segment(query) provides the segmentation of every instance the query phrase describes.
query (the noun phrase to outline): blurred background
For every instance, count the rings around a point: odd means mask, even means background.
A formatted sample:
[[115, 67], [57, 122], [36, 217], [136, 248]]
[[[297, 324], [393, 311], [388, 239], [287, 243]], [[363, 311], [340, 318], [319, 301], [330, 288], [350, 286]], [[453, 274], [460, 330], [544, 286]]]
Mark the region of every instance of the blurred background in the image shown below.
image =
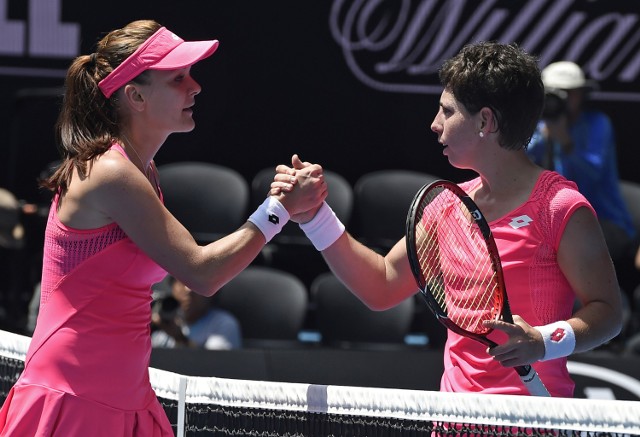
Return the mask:
[[74, 56], [91, 53], [98, 38], [108, 31], [139, 18], [154, 18], [185, 39], [220, 39], [221, 45], [214, 57], [194, 67], [194, 74], [203, 87], [195, 109], [196, 131], [172, 136], [157, 156], [157, 164], [180, 160], [208, 161], [232, 167], [250, 179], [261, 168], [288, 161], [293, 152], [343, 175], [353, 183], [362, 173], [385, 168], [414, 169], [454, 179], [467, 177], [453, 170], [441, 154], [430, 124], [437, 108], [440, 91], [436, 70], [444, 59], [456, 53], [463, 44], [478, 39], [513, 40], [540, 57], [541, 68], [555, 60], [573, 60], [600, 84], [600, 91], [592, 95], [593, 101], [612, 117], [618, 136], [620, 177], [640, 181], [634, 121], [640, 99], [639, 4], [622, 0], [592, 1], [564, 0], [402, 1], [325, 0], [317, 2], [240, 0], [184, 0], [178, 3], [164, 0], [111, 1], [106, 7], [79, 0], [0, 0], [0, 116], [3, 121], [0, 184], [29, 202], [38, 199], [34, 179], [57, 154], [51, 130], [57, 112], [56, 87], [62, 87], [65, 70]]

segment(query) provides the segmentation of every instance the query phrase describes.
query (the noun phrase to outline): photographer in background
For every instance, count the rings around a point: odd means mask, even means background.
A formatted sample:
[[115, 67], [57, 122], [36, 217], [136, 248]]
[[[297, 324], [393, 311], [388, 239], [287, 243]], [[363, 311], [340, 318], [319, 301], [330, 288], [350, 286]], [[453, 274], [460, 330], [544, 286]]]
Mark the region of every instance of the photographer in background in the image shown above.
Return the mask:
[[165, 280], [170, 289], [170, 294], [155, 300], [152, 310], [152, 333], [151, 337], [152, 347], [163, 347], [167, 348], [186, 347], [220, 350], [236, 349], [241, 347], [241, 329], [238, 321], [232, 314], [226, 311], [212, 306], [212, 298], [195, 293], [183, 283], [169, 275]]
[[537, 164], [557, 172], [576, 183], [579, 190], [593, 206], [598, 216], [622, 289], [629, 295], [640, 281], [634, 263], [638, 245], [638, 235], [620, 190], [615, 137], [611, 120], [603, 112], [586, 107], [589, 92], [598, 86], [593, 81], [587, 80], [581, 68], [573, 62], [561, 61], [549, 65], [542, 70], [542, 79], [546, 89], [545, 107], [542, 118], [528, 147], [528, 154]]

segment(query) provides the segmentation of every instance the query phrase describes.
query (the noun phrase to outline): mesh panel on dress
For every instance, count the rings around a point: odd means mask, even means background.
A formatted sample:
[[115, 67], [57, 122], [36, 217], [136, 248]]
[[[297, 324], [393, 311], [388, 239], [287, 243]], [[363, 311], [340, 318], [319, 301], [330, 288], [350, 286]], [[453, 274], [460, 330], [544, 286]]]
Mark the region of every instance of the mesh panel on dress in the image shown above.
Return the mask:
[[41, 305], [45, 304], [59, 281], [70, 272], [83, 262], [109, 246], [127, 237], [122, 229], [115, 224], [92, 231], [76, 231], [65, 229], [59, 226], [48, 226], [46, 231], [44, 245], [44, 264], [41, 291]]

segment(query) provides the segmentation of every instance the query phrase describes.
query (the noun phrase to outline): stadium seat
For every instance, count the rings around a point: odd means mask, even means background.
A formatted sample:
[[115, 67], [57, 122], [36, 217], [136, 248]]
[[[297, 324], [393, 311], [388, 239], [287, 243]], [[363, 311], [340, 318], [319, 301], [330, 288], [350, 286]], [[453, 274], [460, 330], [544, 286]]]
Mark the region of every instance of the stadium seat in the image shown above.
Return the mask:
[[312, 302], [315, 310], [316, 325], [321, 335], [323, 344], [328, 346], [345, 347], [370, 348], [381, 349], [379, 348], [405, 347], [405, 337], [409, 334], [414, 314], [414, 308], [415, 302], [413, 298], [406, 299], [398, 305], [385, 311], [374, 311], [370, 309], [353, 294], [349, 290], [333, 273], [327, 272], [319, 275], [313, 282], [310, 290]]
[[440, 178], [430, 174], [400, 169], [374, 171], [363, 175], [354, 184], [354, 204], [352, 232], [359, 241], [377, 251], [385, 253], [404, 236], [406, 218], [412, 199], [422, 186]]
[[166, 164], [158, 167], [160, 182], [165, 204], [169, 210], [191, 233], [198, 243], [207, 243], [218, 239], [238, 229], [247, 219], [250, 196], [249, 185], [245, 178], [238, 172], [230, 168], [210, 163], [185, 161]]
[[308, 291], [305, 285], [293, 274], [268, 267], [260, 266], [250, 266], [224, 286], [214, 297], [215, 305], [234, 314], [239, 321], [242, 329], [243, 343], [244, 348], [256, 348], [280, 346], [290, 347], [298, 345], [298, 334], [302, 328], [308, 307]]

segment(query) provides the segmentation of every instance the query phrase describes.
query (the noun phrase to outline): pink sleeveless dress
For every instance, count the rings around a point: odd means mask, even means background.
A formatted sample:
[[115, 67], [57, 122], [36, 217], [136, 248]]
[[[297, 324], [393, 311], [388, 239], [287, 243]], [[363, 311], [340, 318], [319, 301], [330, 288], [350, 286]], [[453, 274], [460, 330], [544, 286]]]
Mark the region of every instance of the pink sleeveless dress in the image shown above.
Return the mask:
[[[36, 328], [26, 358], [24, 371], [10, 392], [0, 411], [0, 436], [89, 436], [93, 437], [140, 436], [149, 437], [174, 435], [170, 424], [149, 382], [151, 285], [164, 277], [166, 272], [141, 251], [115, 223], [97, 229], [83, 230], [69, 228], [60, 222], [57, 215], [58, 196], [54, 196], [45, 234], [41, 305]], [[114, 148], [126, 156], [120, 146], [114, 144]]]

